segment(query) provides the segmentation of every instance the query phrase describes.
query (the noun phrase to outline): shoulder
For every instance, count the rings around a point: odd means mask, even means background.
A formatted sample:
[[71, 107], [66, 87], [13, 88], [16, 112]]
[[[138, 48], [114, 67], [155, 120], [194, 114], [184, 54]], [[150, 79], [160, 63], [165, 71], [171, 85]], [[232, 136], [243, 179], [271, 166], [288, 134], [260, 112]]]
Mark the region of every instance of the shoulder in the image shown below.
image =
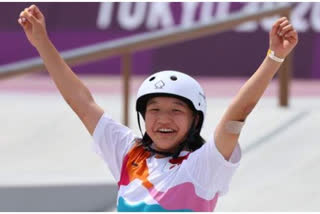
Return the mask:
[[233, 151], [231, 157], [227, 161], [218, 149], [214, 140], [215, 139], [211, 139], [211, 140], [205, 142], [202, 147], [193, 152], [191, 152], [189, 160], [193, 160], [194, 159], [198, 161], [196, 162], [202, 161], [200, 162], [208, 161], [211, 163], [215, 162], [227, 166], [236, 166], [238, 165], [242, 155], [241, 154], [241, 149], [239, 145], [240, 144], [237, 144]]

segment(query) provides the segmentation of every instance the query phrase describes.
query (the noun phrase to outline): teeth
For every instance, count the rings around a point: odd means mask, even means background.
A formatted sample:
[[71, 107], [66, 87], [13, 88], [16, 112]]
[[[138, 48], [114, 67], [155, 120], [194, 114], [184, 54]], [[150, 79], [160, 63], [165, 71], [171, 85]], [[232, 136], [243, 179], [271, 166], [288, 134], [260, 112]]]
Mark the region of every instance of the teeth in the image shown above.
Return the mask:
[[158, 130], [161, 132], [173, 132], [173, 130], [171, 129], [162, 128]]

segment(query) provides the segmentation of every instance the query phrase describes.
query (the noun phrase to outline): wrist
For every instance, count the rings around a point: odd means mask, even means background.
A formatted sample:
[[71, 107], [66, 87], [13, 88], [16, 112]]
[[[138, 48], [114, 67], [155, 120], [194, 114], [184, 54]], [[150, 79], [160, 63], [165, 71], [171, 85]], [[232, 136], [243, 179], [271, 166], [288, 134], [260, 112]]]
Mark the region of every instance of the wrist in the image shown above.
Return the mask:
[[280, 54], [276, 54], [273, 50], [269, 49], [267, 53], [267, 56], [274, 61], [281, 63], [284, 62], [285, 58], [286, 57]]
[[48, 37], [44, 37], [46, 38], [43, 38], [36, 42], [35, 47], [38, 51], [38, 52], [44, 49], [45, 49], [52, 44], [50, 39]]

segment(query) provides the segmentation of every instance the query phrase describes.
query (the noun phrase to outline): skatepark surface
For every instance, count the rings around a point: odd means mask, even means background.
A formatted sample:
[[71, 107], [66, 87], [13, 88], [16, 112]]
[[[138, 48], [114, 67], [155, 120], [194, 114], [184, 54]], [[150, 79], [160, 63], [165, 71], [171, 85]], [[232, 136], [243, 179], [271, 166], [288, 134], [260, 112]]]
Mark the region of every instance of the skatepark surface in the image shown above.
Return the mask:
[[[45, 75], [36, 74], [1, 80], [0, 87], [0, 131], [0, 160], [1, 164], [0, 179], [0, 211], [115, 211], [117, 186], [106, 165], [93, 151], [91, 147], [92, 139], [78, 118], [66, 104], [50, 79]], [[320, 166], [320, 145], [317, 136], [320, 124], [320, 81], [294, 80], [291, 84], [290, 105], [286, 108], [278, 106], [277, 89], [277, 81], [273, 81], [263, 97], [248, 118], [239, 140], [242, 150], [242, 160], [239, 168], [234, 176], [227, 195], [220, 198], [215, 211], [320, 211]], [[246, 80], [241, 78], [202, 78], [197, 78], [203, 86], [207, 96], [208, 109], [202, 134], [205, 139], [212, 137], [214, 128], [233, 97]], [[93, 94], [97, 103], [115, 120], [121, 122], [123, 113], [122, 81], [120, 76], [80, 76]], [[136, 92], [144, 77], [134, 77], [131, 82], [130, 105], [130, 127], [139, 135], [134, 105]]]

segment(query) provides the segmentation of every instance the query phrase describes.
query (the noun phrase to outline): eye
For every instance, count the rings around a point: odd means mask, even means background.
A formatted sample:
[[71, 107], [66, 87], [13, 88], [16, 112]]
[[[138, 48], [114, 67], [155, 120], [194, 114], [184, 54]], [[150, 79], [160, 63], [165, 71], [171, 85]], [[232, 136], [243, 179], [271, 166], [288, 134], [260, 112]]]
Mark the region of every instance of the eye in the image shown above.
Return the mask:
[[160, 110], [157, 108], [151, 108], [147, 110], [151, 112], [156, 112]]
[[173, 112], [183, 112], [179, 109], [173, 109]]

